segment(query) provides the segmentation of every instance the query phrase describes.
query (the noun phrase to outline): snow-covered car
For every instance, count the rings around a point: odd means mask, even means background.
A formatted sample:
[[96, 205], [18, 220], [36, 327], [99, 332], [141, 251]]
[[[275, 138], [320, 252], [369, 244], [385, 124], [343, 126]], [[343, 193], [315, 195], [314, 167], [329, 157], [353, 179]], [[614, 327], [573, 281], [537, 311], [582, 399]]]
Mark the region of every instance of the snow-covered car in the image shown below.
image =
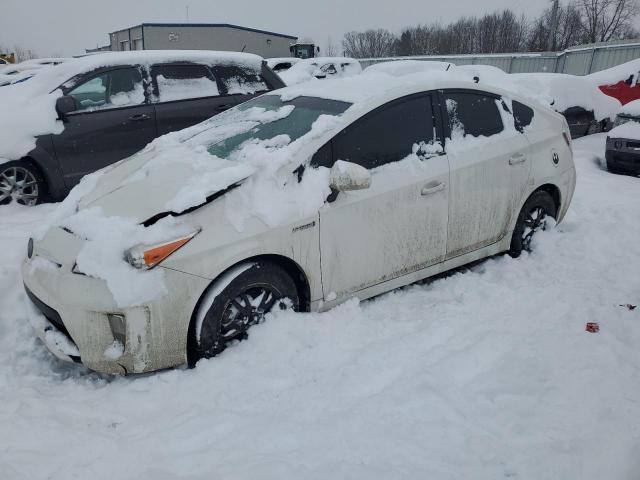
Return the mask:
[[636, 100], [623, 106], [618, 114], [614, 123], [614, 127], [608, 134], [606, 141], [606, 159], [607, 169], [612, 173], [636, 175], [640, 175], [640, 100]]
[[284, 86], [280, 78], [264, 65], [261, 57], [242, 53], [203, 51], [159, 51], [108, 52], [69, 60], [57, 66], [42, 67], [37, 77], [27, 82], [0, 89], [0, 101], [4, 106], [0, 116], [0, 205], [11, 201], [31, 205], [47, 200], [61, 200], [87, 174], [130, 156], [157, 137], [198, 123], [263, 92]]
[[138, 373], [175, 366], [218, 354], [235, 341], [245, 338], [249, 327], [263, 320], [270, 309], [289, 307], [301, 311], [324, 311], [353, 297], [364, 299], [491, 255], [510, 250], [515, 255], [530, 247], [533, 235], [552, 217], [561, 222], [569, 206], [576, 183], [567, 122], [550, 108], [497, 88], [455, 79], [443, 72], [440, 76], [418, 74], [399, 81], [390, 75], [362, 76], [302, 84], [262, 95], [192, 128], [162, 137], [128, 160], [86, 177], [64, 202], [48, 230], [30, 240], [22, 268], [23, 282], [33, 305], [33, 322], [46, 346], [62, 360], [81, 362], [91, 369], [114, 374]]
[[590, 74], [585, 77], [598, 87], [604, 94], [616, 99], [623, 105], [634, 101], [640, 99], [640, 59], [636, 59], [613, 67]]
[[608, 129], [608, 125], [612, 122], [621, 105], [618, 100], [601, 92], [591, 79], [584, 76], [579, 76], [555, 73], [525, 73], [510, 75], [514, 80], [537, 95], [547, 98], [549, 103], [553, 109], [565, 116], [570, 127], [572, 138], [577, 138], [592, 133], [596, 133]]
[[389, 75], [400, 76], [422, 72], [437, 71], [448, 71], [456, 66], [450, 62], [432, 61], [410, 60], [394, 60], [392, 61], [387, 61], [374, 64], [364, 69], [363, 73], [384, 73]]
[[355, 59], [343, 57], [318, 57], [301, 60], [287, 70], [279, 74], [284, 83], [289, 86], [317, 79], [336, 78], [346, 77], [360, 74], [362, 70], [360, 63]]
[[41, 71], [47, 66], [32, 64], [18, 64], [14, 65], [8, 66], [0, 70], [0, 87], [23, 82], [31, 78]]
[[276, 73], [280, 73], [285, 71], [289, 69], [294, 65], [300, 61], [301, 59], [294, 57], [281, 57], [279, 58], [272, 58], [266, 59], [267, 66], [272, 69]]

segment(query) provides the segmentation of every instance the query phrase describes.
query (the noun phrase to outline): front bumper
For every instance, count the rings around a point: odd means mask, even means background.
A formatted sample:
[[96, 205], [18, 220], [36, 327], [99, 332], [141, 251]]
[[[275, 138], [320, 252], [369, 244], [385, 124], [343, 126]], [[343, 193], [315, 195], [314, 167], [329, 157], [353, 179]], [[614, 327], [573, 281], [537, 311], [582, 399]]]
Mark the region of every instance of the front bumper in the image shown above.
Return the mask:
[[35, 244], [32, 258], [24, 261], [22, 267], [23, 280], [31, 306], [31, 322], [38, 335], [53, 354], [63, 360], [81, 363], [93, 370], [110, 374], [142, 373], [187, 363], [187, 338], [190, 319], [198, 300], [210, 281], [203, 278], [169, 269], [163, 269], [165, 285], [168, 293], [144, 304], [118, 309], [105, 281], [71, 272], [82, 241], [72, 234], [59, 229], [52, 229], [42, 241]]
[[619, 138], [607, 138], [605, 157], [608, 167], [627, 172], [632, 173], [640, 174], [640, 141], [638, 140]]

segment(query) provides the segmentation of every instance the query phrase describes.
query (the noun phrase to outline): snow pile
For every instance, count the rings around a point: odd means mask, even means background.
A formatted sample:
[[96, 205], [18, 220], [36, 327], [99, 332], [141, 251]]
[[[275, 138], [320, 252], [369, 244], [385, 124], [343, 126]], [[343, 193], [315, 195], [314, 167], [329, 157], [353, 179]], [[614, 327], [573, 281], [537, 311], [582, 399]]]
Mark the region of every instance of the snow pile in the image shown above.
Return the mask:
[[349, 77], [361, 73], [362, 69], [359, 62], [355, 59], [343, 57], [318, 57], [301, 60], [294, 65], [289, 69], [279, 74], [284, 83], [289, 86], [307, 82], [321, 78], [334, 78]]
[[602, 93], [593, 82], [585, 77], [554, 73], [526, 73], [524, 74], [510, 74], [516, 82], [541, 96], [545, 97], [554, 110], [561, 113], [572, 107], [581, 107], [588, 111], [593, 111], [595, 119], [599, 121], [607, 118], [614, 119], [622, 104], [616, 99]]
[[62, 94], [61, 90], [56, 90], [52, 93], [42, 87], [41, 74], [24, 82], [0, 88], [0, 104], [3, 108], [0, 112], [0, 163], [21, 158], [35, 147], [37, 135], [56, 134], [63, 132], [63, 123], [57, 119], [55, 108], [56, 101]]
[[640, 118], [640, 100], [636, 100], [626, 104], [620, 109], [619, 114], [621, 115]]
[[[638, 179], [608, 174], [596, 162], [604, 153], [604, 134], [573, 141], [579, 180], [573, 202], [563, 225], [538, 237], [535, 252], [515, 260], [503, 255], [424, 284], [418, 284], [360, 303], [354, 300], [323, 314], [276, 313], [251, 330], [248, 339], [192, 370], [174, 370], [139, 377], [108, 379], [54, 359], [34, 336], [29, 324], [18, 270], [31, 230], [52, 212], [50, 204], [29, 208], [13, 206], [0, 208], [0, 414], [2, 476], [8, 480], [80, 478], [113, 479], [237, 478], [242, 479], [325, 478], [408, 479], [564, 479], [568, 480], [635, 479], [639, 475], [640, 345], [640, 225], [628, 219], [639, 218]], [[600, 322], [600, 333], [586, 333], [585, 322]], [[625, 304], [639, 305], [632, 311]]]
[[637, 59], [597, 72], [589, 74], [584, 77], [592, 82], [597, 86], [603, 86], [614, 85], [622, 81], [627, 81], [630, 77], [633, 85], [637, 83], [640, 70], [640, 59]]

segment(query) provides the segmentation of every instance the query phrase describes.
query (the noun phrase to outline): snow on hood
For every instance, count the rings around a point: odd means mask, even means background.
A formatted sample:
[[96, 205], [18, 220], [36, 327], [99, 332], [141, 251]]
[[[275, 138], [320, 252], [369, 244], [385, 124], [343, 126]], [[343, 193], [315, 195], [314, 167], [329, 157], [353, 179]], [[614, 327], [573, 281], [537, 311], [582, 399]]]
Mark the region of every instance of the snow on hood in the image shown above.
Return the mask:
[[180, 50], [170, 51], [153, 51], [108, 52], [97, 55], [92, 55], [68, 60], [60, 64], [39, 69], [37, 75], [25, 82], [0, 88], [0, 104], [3, 108], [0, 112], [0, 163], [21, 158], [36, 146], [36, 137], [49, 134], [60, 134], [65, 126], [57, 117], [55, 106], [56, 101], [62, 94], [59, 87], [76, 76], [103, 67], [122, 65], [149, 65], [160, 62], [183, 61], [207, 64], [238, 65], [259, 71], [263, 59], [257, 55], [231, 52], [187, 51]]

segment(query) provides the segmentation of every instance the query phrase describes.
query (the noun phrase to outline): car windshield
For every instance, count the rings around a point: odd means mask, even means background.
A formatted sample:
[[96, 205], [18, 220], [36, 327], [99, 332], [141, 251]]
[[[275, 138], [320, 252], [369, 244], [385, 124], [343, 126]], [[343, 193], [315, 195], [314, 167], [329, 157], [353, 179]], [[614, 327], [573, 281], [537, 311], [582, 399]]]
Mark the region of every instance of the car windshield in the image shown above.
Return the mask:
[[220, 158], [226, 158], [244, 143], [253, 140], [268, 140], [283, 136], [288, 137], [288, 142], [292, 142], [301, 137], [310, 131], [314, 122], [322, 115], [338, 116], [350, 107], [350, 103], [313, 97], [298, 97], [290, 101], [284, 101], [277, 95], [265, 95], [251, 100], [213, 119], [214, 126], [221, 126], [229, 129], [227, 133], [217, 137], [215, 143], [209, 143], [207, 149], [209, 153]]

